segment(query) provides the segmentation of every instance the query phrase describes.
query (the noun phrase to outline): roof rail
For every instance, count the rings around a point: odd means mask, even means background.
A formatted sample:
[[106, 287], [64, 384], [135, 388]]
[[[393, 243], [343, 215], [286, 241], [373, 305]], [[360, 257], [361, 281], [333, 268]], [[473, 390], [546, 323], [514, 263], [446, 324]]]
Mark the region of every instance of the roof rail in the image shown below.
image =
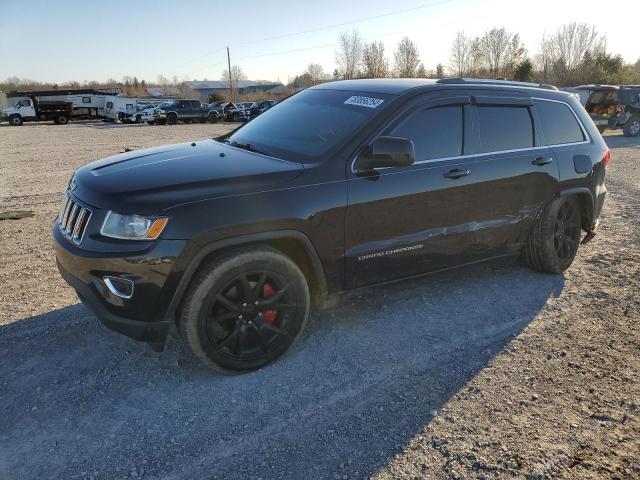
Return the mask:
[[437, 80], [436, 83], [441, 84], [472, 84], [495, 85], [518, 86], [547, 89], [550, 90], [558, 90], [558, 88], [550, 84], [536, 83], [513, 81], [497, 79], [482, 79], [470, 78], [453, 77], [449, 78], [445, 78]]

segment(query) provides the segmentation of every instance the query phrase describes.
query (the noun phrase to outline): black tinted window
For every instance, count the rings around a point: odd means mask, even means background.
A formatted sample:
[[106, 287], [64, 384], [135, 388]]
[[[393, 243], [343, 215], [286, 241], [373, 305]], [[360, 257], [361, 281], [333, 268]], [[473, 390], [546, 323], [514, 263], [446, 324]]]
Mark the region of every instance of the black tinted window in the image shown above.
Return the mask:
[[584, 135], [574, 115], [568, 106], [562, 103], [547, 101], [535, 101], [535, 107], [540, 121], [545, 143], [547, 145], [555, 145], [580, 142], [584, 140]]
[[336, 90], [309, 89], [296, 94], [274, 106], [241, 127], [227, 139], [232, 143], [247, 144], [256, 149], [284, 159], [301, 162], [311, 162], [323, 156], [327, 152], [348, 140], [376, 115], [380, 113], [393, 97], [385, 94], [374, 94], [362, 96], [355, 92]]
[[463, 135], [463, 117], [462, 106], [448, 106], [422, 110], [414, 113], [391, 131], [390, 135], [412, 139], [414, 144], [417, 161], [458, 156], [462, 155]]
[[528, 107], [478, 107], [479, 127], [483, 152], [501, 151], [531, 147], [534, 145], [533, 125], [530, 113]]

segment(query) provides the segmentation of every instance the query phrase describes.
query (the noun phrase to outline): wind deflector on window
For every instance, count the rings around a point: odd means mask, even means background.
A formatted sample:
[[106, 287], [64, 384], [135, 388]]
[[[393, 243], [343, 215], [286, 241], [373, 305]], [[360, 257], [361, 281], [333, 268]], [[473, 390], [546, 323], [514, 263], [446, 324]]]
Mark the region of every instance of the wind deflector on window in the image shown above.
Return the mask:
[[532, 106], [533, 104], [532, 100], [527, 97], [514, 97], [492, 96], [473, 96], [472, 100], [476, 105], [483, 106]]

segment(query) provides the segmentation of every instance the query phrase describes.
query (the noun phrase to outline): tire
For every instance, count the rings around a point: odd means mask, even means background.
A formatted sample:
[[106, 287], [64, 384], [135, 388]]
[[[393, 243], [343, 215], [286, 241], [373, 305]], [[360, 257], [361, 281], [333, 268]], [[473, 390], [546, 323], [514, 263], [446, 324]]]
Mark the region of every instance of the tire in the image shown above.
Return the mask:
[[218, 121], [218, 116], [215, 114], [209, 114], [208, 118], [208, 122], [211, 123], [217, 123]]
[[173, 114], [169, 115], [168, 115], [166, 119], [166, 124], [169, 125], [176, 125], [177, 123], [177, 116]]
[[67, 117], [63, 115], [58, 115], [55, 120], [56, 124], [63, 125], [67, 124], [69, 120], [68, 117]]
[[624, 136], [631, 137], [637, 137], [640, 133], [640, 115], [634, 115], [623, 125], [623, 132]]
[[299, 336], [304, 329], [309, 313], [310, 299], [308, 286], [304, 276], [296, 264], [290, 259], [276, 250], [266, 247], [229, 252], [213, 260], [204, 266], [193, 280], [185, 295], [178, 318], [178, 329], [182, 338], [192, 353], [208, 367], [219, 372], [230, 373], [254, 370], [264, 366], [280, 357]]
[[9, 122], [11, 126], [22, 126], [23, 124], [23, 120], [21, 116], [19, 115], [14, 115], [9, 118]]
[[548, 273], [562, 273], [571, 265], [578, 249], [581, 233], [581, 218], [580, 205], [575, 197], [558, 197], [549, 203], [543, 210], [536, 221], [523, 250], [522, 255], [524, 261], [532, 270]]

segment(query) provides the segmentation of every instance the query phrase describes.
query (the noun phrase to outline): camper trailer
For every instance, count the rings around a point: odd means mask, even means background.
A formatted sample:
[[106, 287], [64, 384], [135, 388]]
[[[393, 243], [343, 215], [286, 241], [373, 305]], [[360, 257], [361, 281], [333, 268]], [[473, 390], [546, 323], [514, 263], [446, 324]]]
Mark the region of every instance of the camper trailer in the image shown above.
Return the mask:
[[104, 115], [107, 119], [115, 122], [122, 121], [135, 112], [138, 104], [138, 99], [134, 97], [118, 96], [105, 96]]

